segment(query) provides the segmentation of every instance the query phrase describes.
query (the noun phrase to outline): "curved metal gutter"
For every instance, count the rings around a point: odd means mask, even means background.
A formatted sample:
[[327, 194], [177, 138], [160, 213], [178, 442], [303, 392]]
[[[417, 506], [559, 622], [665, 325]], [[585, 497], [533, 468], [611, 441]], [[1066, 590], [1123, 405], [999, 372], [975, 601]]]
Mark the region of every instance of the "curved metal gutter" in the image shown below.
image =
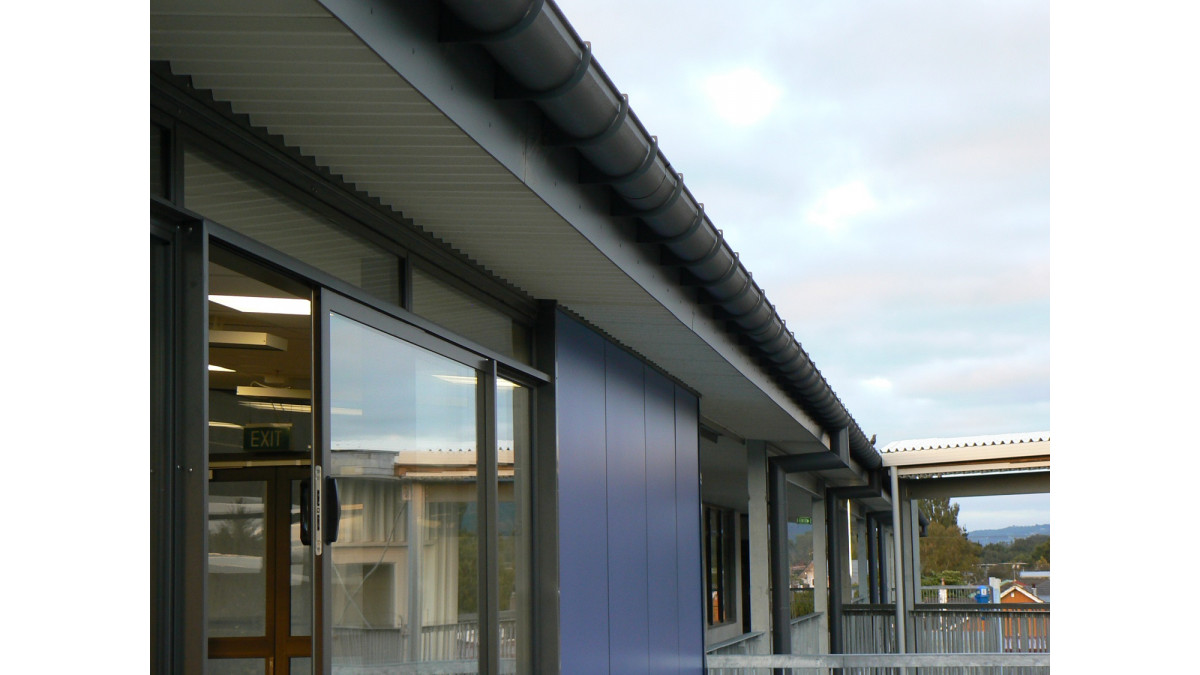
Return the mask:
[[551, 145], [572, 146], [587, 160], [580, 169], [580, 182], [607, 184], [621, 198], [614, 208], [614, 215], [637, 217], [646, 227], [640, 241], [661, 245], [663, 265], [686, 269], [683, 284], [701, 289], [700, 303], [711, 305], [741, 342], [751, 346], [769, 375], [829, 432], [849, 429], [851, 455], [864, 469], [877, 469], [882, 463], [876, 451], [733, 251], [657, 146], [657, 139], [647, 132], [609, 78], [592, 58], [590, 44], [582, 41], [552, 0], [445, 0], [439, 23], [439, 39], [445, 42], [468, 42], [482, 45], [502, 69], [497, 75], [496, 97], [532, 100], [558, 129], [546, 142]]

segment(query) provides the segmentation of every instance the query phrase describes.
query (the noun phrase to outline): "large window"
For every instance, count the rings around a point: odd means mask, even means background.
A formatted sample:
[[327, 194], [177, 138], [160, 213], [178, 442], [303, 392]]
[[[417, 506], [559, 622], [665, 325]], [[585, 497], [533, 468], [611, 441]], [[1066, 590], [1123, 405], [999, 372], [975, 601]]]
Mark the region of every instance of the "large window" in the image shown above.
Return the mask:
[[[212, 235], [208, 265], [207, 350], [186, 356], [189, 363], [207, 359], [207, 517], [204, 542], [187, 560], [206, 559], [194, 576], [202, 577], [205, 602], [188, 627], [207, 625], [207, 668], [213, 672], [310, 673], [312, 646], [332, 656], [333, 672], [400, 667], [400, 672], [477, 672], [476, 664], [506, 672], [532, 672], [532, 393], [518, 363], [531, 363], [531, 331], [506, 304], [501, 312], [489, 294], [460, 284], [441, 268], [414, 272], [414, 288], [404, 288], [405, 250], [375, 225], [354, 221], [321, 198], [289, 191], [253, 152], [234, 153], [166, 112], [151, 127], [151, 196], [172, 201], [222, 228], [199, 227]], [[326, 314], [329, 342], [314, 340], [314, 297], [333, 286], [359, 308], [404, 306], [449, 329], [434, 339], [423, 329], [419, 345], [345, 316]], [[495, 361], [473, 354], [448, 358], [430, 340], [461, 352], [450, 331], [495, 351]], [[199, 295], [186, 303], [164, 295], [154, 313], [157, 322], [170, 311], [200, 317]], [[340, 536], [321, 553], [316, 514], [341, 524]], [[221, 234], [224, 228], [259, 242], [251, 261]], [[318, 492], [341, 497], [338, 516], [311, 505]], [[177, 136], [180, 154], [170, 151]], [[313, 432], [327, 434], [320, 445]]]
[[732, 511], [705, 504], [703, 512], [704, 516], [704, 552], [706, 565], [707, 621], [709, 625], [719, 625], [733, 622], [736, 618], [736, 599], [734, 567], [734, 558], [735, 542]]
[[[338, 540], [333, 544], [332, 623], [334, 673], [403, 665], [398, 672], [477, 672], [486, 639], [497, 645], [495, 656], [504, 672], [528, 672], [530, 501], [528, 477], [529, 423], [528, 389], [503, 379], [492, 380], [475, 368], [333, 311], [330, 315], [330, 428], [331, 472], [339, 484], [341, 517]], [[494, 382], [494, 409], [482, 404], [493, 399], [484, 388]], [[494, 416], [494, 436], [488, 431], [487, 416]]]

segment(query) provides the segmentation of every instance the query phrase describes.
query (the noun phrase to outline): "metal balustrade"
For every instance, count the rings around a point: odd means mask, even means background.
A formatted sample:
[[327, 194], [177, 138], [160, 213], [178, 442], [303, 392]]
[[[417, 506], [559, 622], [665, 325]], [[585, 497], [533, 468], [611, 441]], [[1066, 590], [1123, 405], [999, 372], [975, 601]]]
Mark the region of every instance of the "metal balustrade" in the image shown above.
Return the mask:
[[[906, 673], [914, 675], [947, 675], [966, 672], [981, 675], [1040, 675], [1049, 669], [1049, 606], [919, 604], [912, 610], [916, 654], [897, 654], [894, 605], [853, 605], [843, 606], [844, 647], [847, 653], [834, 655], [816, 653], [820, 634], [802, 645], [796, 638], [797, 619], [793, 621], [793, 655], [767, 655], [761, 652], [709, 653], [707, 673], [764, 673], [773, 668], [783, 669], [792, 675], [808, 675], [829, 668], [842, 668], [845, 675], [877, 675]], [[819, 621], [811, 621], [810, 626], [819, 628]]]
[[[478, 656], [478, 621], [470, 620], [451, 624], [423, 626], [420, 633], [422, 666], [419, 668], [408, 659], [408, 628], [370, 628], [336, 627], [332, 629], [334, 662], [342, 671], [359, 666], [370, 666], [375, 669], [370, 672], [389, 672], [384, 667], [405, 665], [405, 672], [460, 672], [464, 663], [472, 668]], [[502, 661], [516, 659], [516, 619], [501, 619], [499, 626], [499, 655]], [[339, 659], [339, 654], [352, 654], [349, 659]]]

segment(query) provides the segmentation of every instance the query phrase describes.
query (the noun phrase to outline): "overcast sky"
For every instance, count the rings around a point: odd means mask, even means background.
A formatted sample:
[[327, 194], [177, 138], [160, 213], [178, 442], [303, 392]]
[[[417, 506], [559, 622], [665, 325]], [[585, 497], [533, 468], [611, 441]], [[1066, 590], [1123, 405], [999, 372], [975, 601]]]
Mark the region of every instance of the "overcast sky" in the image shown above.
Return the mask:
[[[1049, 2], [953, 2], [777, 1], [737, 5], [705, 1], [557, 0], [560, 7], [645, 125], [707, 213], [745, 263], [868, 437], [877, 434], [877, 448], [902, 439], [1050, 430]], [[1048, 495], [1002, 509], [1025, 524], [1048, 521]], [[963, 520], [970, 530], [1012, 525], [975, 516], [964, 503]]]

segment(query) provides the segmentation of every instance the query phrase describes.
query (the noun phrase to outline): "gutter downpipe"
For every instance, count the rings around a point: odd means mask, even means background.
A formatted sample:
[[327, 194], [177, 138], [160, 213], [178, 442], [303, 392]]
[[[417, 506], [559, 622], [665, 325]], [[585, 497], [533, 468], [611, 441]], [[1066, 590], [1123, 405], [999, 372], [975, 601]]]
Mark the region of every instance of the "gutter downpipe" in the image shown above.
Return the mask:
[[660, 246], [663, 267], [680, 267], [687, 271], [681, 285], [698, 287], [697, 303], [710, 306], [729, 332], [748, 344], [765, 373], [778, 377], [779, 387], [824, 429], [849, 429], [850, 448], [856, 461], [866, 470], [880, 468], [882, 459], [747, 270], [717, 230], [658, 147], [657, 138], [650, 135], [598, 63], [591, 56], [590, 45], [581, 39], [552, 0], [444, 0], [439, 21], [440, 41], [479, 44], [498, 64], [496, 98], [526, 100], [537, 106], [549, 121], [544, 142], [548, 146], [574, 147], [581, 157], [579, 182], [606, 184], [615, 195], [611, 216], [637, 218], [651, 234], [638, 240]]
[[891, 502], [893, 526], [894, 562], [895, 566], [894, 575], [896, 592], [895, 603], [896, 638], [897, 654], [906, 654], [906, 642], [904, 608], [904, 588], [903, 555], [901, 539], [903, 528], [901, 524], [899, 483], [897, 467], [889, 466], [891, 489]]

